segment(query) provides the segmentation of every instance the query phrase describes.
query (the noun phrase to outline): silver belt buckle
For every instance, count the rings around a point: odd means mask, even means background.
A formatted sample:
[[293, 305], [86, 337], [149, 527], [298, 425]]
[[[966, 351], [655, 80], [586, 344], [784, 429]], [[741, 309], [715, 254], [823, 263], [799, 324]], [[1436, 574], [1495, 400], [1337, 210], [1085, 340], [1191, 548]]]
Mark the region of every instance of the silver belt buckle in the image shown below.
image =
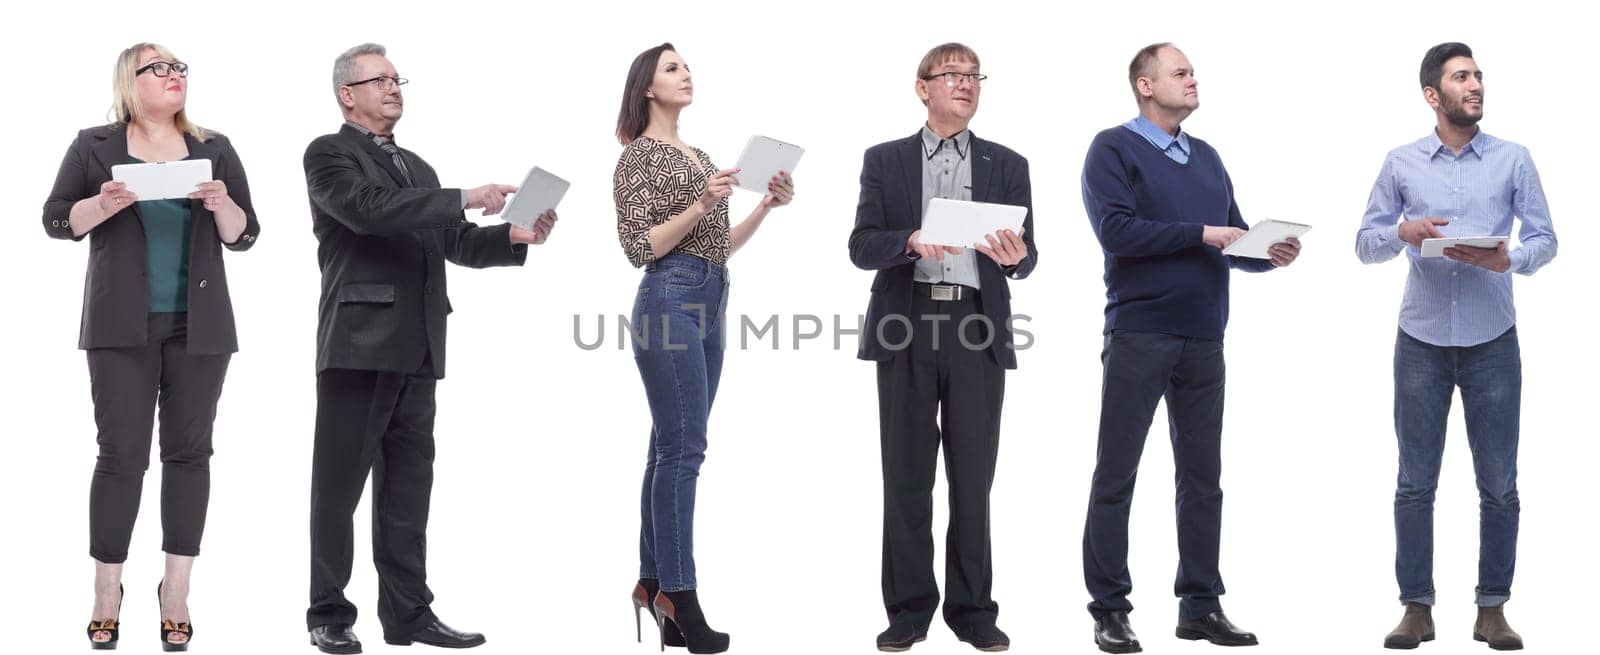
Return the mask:
[[940, 285], [936, 284], [931, 286], [931, 299], [937, 301], [959, 301], [961, 296], [959, 285]]

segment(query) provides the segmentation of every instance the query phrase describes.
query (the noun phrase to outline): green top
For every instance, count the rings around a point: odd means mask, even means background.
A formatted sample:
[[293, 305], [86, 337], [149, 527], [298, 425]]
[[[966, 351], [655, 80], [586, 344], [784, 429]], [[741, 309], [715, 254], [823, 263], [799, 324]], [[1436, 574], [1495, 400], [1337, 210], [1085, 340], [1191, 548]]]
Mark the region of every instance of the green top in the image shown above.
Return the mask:
[[[152, 312], [186, 312], [189, 263], [189, 252], [191, 219], [190, 200], [183, 198], [145, 201], [138, 201], [138, 208], [146, 238], [148, 254], [148, 294], [147, 311]], [[144, 163], [134, 157], [134, 163]]]

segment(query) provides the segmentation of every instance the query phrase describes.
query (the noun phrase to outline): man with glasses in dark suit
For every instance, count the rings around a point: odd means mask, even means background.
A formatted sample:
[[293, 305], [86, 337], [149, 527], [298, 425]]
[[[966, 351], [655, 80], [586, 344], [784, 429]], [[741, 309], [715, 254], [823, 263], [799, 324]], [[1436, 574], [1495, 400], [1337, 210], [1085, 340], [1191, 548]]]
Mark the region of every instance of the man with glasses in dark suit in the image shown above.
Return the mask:
[[392, 130], [403, 114], [402, 84], [382, 45], [364, 44], [342, 53], [334, 63], [333, 86], [346, 122], [338, 133], [318, 137], [305, 151], [304, 164], [322, 275], [317, 344], [318, 402], [312, 476], [310, 607], [306, 616], [311, 643], [326, 653], [360, 653], [361, 645], [351, 630], [357, 610], [344, 596], [353, 560], [353, 516], [370, 470], [373, 481], [373, 553], [379, 577], [378, 615], [387, 643], [464, 648], [484, 644], [484, 635], [454, 630], [437, 619], [430, 608], [432, 596], [425, 582], [425, 536], [431, 490], [436, 380], [445, 377], [445, 319], [449, 311], [444, 262], [476, 268], [522, 265], [529, 245], [543, 243], [556, 221], [553, 211], [541, 216], [530, 231], [510, 224], [481, 228], [465, 220], [465, 210], [481, 209], [486, 216], [500, 212], [515, 187], [491, 184], [471, 189], [442, 189], [435, 171], [420, 157], [396, 146]]
[[[944, 449], [950, 508], [946, 548], [944, 620], [959, 639], [982, 651], [1006, 651], [1009, 637], [996, 626], [998, 606], [992, 599], [989, 497], [995, 471], [1006, 369], [1016, 367], [1008, 280], [1028, 277], [1038, 260], [1032, 232], [1031, 191], [1027, 160], [1010, 149], [975, 137], [967, 127], [976, 111], [983, 80], [976, 52], [957, 42], [929, 50], [919, 66], [916, 90], [928, 113], [926, 124], [914, 135], [874, 146], [865, 153], [856, 223], [848, 244], [853, 264], [876, 272], [858, 357], [877, 362], [884, 497], [882, 592], [890, 626], [876, 639], [879, 651], [903, 651], [924, 639], [941, 599], [933, 568], [932, 495], [941, 445]], [[1029, 208], [1021, 233], [1001, 229], [973, 249], [927, 244], [920, 239], [923, 214], [932, 198], [1007, 204]]]

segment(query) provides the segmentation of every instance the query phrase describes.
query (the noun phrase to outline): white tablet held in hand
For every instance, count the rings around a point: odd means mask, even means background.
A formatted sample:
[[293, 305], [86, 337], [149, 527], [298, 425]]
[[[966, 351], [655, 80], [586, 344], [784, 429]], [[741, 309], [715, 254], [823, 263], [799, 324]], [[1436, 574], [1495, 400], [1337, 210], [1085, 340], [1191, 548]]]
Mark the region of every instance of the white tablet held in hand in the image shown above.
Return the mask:
[[751, 137], [739, 159], [736, 167], [741, 170], [735, 177], [737, 187], [764, 195], [768, 193], [768, 185], [772, 178], [782, 171], [792, 175], [804, 151], [801, 147], [766, 137], [757, 135]]
[[1277, 220], [1267, 219], [1258, 222], [1243, 235], [1222, 251], [1226, 255], [1263, 259], [1270, 259], [1269, 249], [1274, 245], [1284, 242], [1290, 237], [1299, 238], [1312, 228], [1308, 225]]
[[512, 196], [501, 216], [503, 220], [530, 230], [541, 215], [556, 208], [570, 186], [570, 183], [538, 167], [534, 167], [529, 172], [516, 192]]
[[112, 179], [125, 184], [128, 190], [136, 195], [140, 201], [180, 198], [185, 198], [197, 189], [198, 185], [212, 180], [212, 163], [208, 158], [155, 163], [122, 164], [111, 166]]
[[1468, 237], [1429, 238], [1423, 240], [1420, 255], [1425, 258], [1434, 258], [1443, 257], [1443, 249], [1454, 246], [1462, 246], [1493, 249], [1504, 243], [1508, 242], [1509, 238], [1505, 236], [1475, 236]]
[[1028, 212], [1026, 207], [989, 203], [932, 198], [924, 214], [919, 239], [923, 244], [970, 248], [979, 244], [987, 245], [986, 237], [1004, 229], [1020, 232]]

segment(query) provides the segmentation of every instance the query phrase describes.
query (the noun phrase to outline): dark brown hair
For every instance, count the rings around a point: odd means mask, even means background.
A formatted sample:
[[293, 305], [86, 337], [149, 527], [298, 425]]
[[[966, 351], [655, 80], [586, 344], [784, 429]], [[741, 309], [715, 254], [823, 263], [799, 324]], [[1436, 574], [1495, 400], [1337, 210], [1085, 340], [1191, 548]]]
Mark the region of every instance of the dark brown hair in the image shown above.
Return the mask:
[[649, 123], [649, 99], [644, 95], [652, 84], [661, 54], [666, 51], [676, 51], [672, 43], [662, 43], [639, 54], [632, 62], [626, 80], [617, 122], [616, 135], [622, 144], [627, 145], [643, 134]]
[[1420, 67], [1420, 78], [1421, 86], [1425, 88], [1429, 87], [1440, 90], [1445, 64], [1451, 59], [1458, 57], [1473, 58], [1472, 50], [1465, 44], [1457, 42], [1448, 42], [1434, 46], [1427, 51]]
[[1137, 88], [1137, 80], [1141, 77], [1153, 77], [1160, 50], [1164, 48], [1176, 48], [1169, 42], [1162, 42], [1146, 46], [1138, 51], [1129, 65], [1129, 82], [1137, 101], [1142, 99]]

